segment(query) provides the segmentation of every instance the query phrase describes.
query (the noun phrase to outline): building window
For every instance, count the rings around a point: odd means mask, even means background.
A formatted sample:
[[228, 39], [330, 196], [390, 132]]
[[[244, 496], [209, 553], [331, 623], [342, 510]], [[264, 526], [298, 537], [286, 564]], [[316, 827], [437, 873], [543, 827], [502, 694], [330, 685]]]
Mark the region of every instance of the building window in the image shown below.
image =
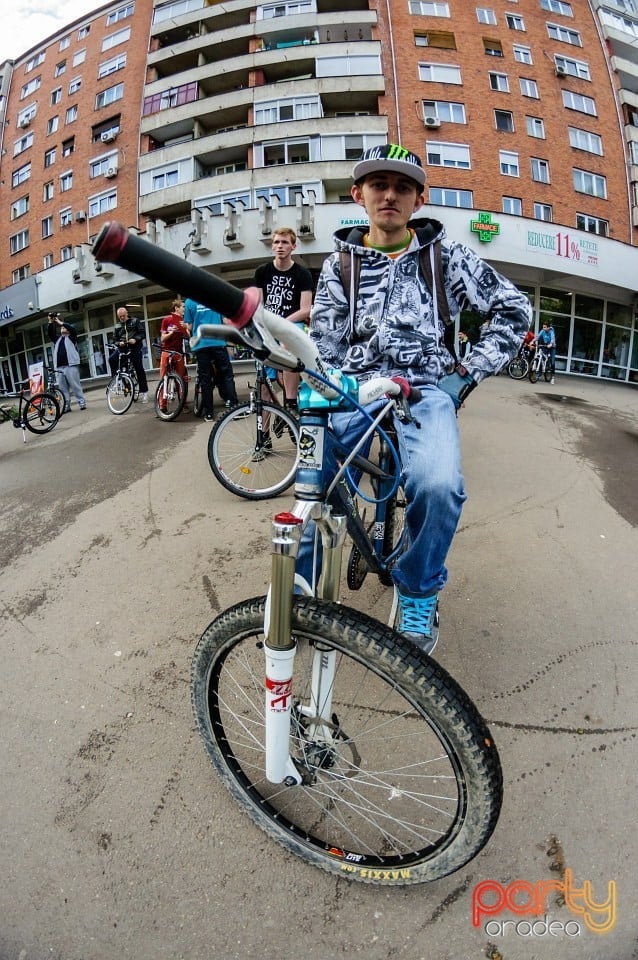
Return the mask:
[[483, 38], [483, 45], [485, 54], [489, 56], [499, 57], [503, 57], [503, 51], [502, 44], [497, 40]]
[[320, 100], [318, 96], [303, 98], [293, 98], [281, 100], [256, 102], [254, 110], [254, 121], [256, 125], [296, 120], [312, 119], [323, 115]]
[[501, 174], [508, 176], [517, 177], [519, 176], [519, 160], [518, 153], [507, 151], [499, 151], [499, 161]]
[[51, 268], [54, 264], [54, 258], [52, 253], [48, 253], [43, 256], [43, 270]]
[[26, 279], [31, 275], [30, 270], [30, 265], [26, 264], [18, 268], [12, 272], [12, 283], [18, 283]]
[[134, 2], [123, 6], [117, 10], [110, 13], [107, 15], [106, 25], [109, 26], [115, 23], [132, 16], [134, 12]]
[[343, 56], [317, 57], [315, 64], [315, 77], [371, 76], [380, 75], [382, 71], [379, 57], [374, 55], [347, 55]]
[[522, 16], [516, 15], [506, 14], [506, 22], [509, 29], [519, 31], [525, 31], [524, 21]]
[[503, 92], [509, 92], [509, 80], [507, 74], [491, 72], [488, 75], [490, 88], [493, 90]]
[[[105, 155], [91, 162], [89, 168], [89, 174], [92, 179], [96, 177], [104, 175], [108, 169], [117, 166], [117, 150], [115, 152]], [[180, 181], [176, 179], [170, 185], [174, 185]], [[168, 182], [164, 185], [169, 185]], [[161, 190], [161, 187], [156, 188]]]
[[57, 132], [59, 124], [59, 118], [60, 117], [56, 116], [49, 119], [47, 123], [47, 135]]
[[56, 148], [54, 147], [44, 152], [44, 164], [45, 168], [49, 167], [55, 163], [56, 155]]
[[101, 48], [102, 52], [112, 48], [119, 44], [127, 42], [130, 39], [131, 29], [132, 28], [128, 27], [106, 37], [102, 40]]
[[68, 48], [70, 45], [71, 39], [69, 34], [60, 40], [59, 45], [59, 50], [61, 51]]
[[[198, 84], [194, 82], [177, 87], [174, 87], [160, 93], [155, 94], [146, 98], [143, 105], [143, 115], [145, 116], [170, 108], [188, 103], [195, 102], [198, 98]], [[264, 122], [274, 122], [272, 121], [261, 121]], [[322, 114], [316, 114], [318, 117]]]
[[530, 65], [533, 63], [531, 50], [529, 47], [515, 44], [513, 47], [514, 60], [518, 62]]
[[[281, 2], [262, 6], [257, 8], [257, 19], [267, 19], [297, 15], [305, 13], [316, 13], [316, 5], [313, 0], [288, 0], [288, 2]], [[178, 12], [184, 12], [180, 9], [182, 4], [178, 4], [178, 11], [173, 10], [173, 16], [178, 15]]]
[[430, 165], [464, 169], [469, 169], [471, 165], [470, 160], [470, 147], [462, 144], [431, 142], [426, 142], [426, 153], [427, 163]]
[[10, 237], [10, 252], [12, 255], [26, 249], [29, 245], [29, 230], [25, 229], [17, 233]]
[[263, 145], [263, 166], [279, 165], [283, 165], [291, 163], [308, 162], [310, 159], [310, 145], [309, 140], [300, 140], [296, 141], [288, 141], [269, 143]]
[[588, 132], [579, 128], [569, 127], [569, 142], [572, 147], [603, 156], [602, 139], [599, 135]]
[[36, 68], [38, 66], [45, 61], [45, 51], [41, 51], [37, 54], [26, 63], [24, 70], [25, 74]]
[[582, 80], [591, 81], [591, 76], [588, 64], [585, 62], [561, 56], [555, 55], [554, 60], [557, 73], [562, 74], [566, 74]]
[[578, 192], [605, 199], [607, 198], [606, 182], [606, 178], [601, 175], [591, 173], [584, 170], [573, 168], [573, 177], [574, 189]]
[[511, 215], [522, 216], [522, 200], [519, 198], [507, 196], [502, 196], [502, 212]]
[[79, 41], [83, 40], [89, 35], [90, 31], [90, 25], [86, 25], [78, 30], [77, 39]]
[[522, 95], [530, 98], [539, 99], [538, 89], [536, 81], [524, 78], [519, 78], [520, 90]]
[[465, 124], [466, 120], [465, 107], [463, 103], [446, 101], [422, 101], [424, 121], [430, 119], [437, 119], [443, 122], [447, 122]]
[[513, 113], [509, 111], [494, 110], [495, 126], [497, 130], [507, 132], [513, 132], [514, 128]]
[[553, 217], [552, 206], [548, 204], [534, 202], [534, 217], [535, 219], [547, 222], [553, 222]]
[[50, 215], [42, 220], [42, 238], [45, 239], [53, 234], [53, 217]]
[[56, 105], [61, 102], [62, 92], [62, 88], [60, 87], [52, 91], [51, 95], [50, 100], [51, 105]]
[[89, 216], [93, 217], [109, 211], [117, 207], [117, 190], [110, 190], [89, 199], [88, 205], [89, 209]]
[[33, 132], [29, 132], [14, 143], [13, 156], [15, 157], [21, 154], [31, 147], [32, 147], [34, 140], [34, 136]]
[[434, 205], [471, 209], [473, 205], [473, 198], [472, 191], [464, 190], [458, 190], [430, 187], [429, 190], [429, 202]]
[[49, 181], [43, 185], [43, 202], [53, 199], [54, 195], [54, 181]]
[[538, 183], [549, 183], [549, 164], [547, 160], [539, 160], [538, 157], [531, 157], [530, 162], [532, 170], [532, 180], [534, 180]]
[[569, 17], [573, 17], [573, 13], [571, 4], [562, 0], [540, 0], [541, 9], [553, 13]]
[[440, 31], [427, 31], [413, 34], [416, 47], [429, 47], [445, 49], [456, 49], [455, 33]]
[[60, 253], [60, 261], [65, 262], [70, 261], [73, 257], [73, 251], [72, 246], [66, 245], [61, 248]]
[[26, 195], [12, 202], [11, 207], [11, 212], [10, 217], [12, 221], [26, 214], [29, 210], [29, 195]]
[[68, 92], [70, 96], [76, 93], [80, 90], [82, 82], [82, 77], [77, 77], [72, 80], [69, 84]]
[[61, 75], [65, 72], [66, 68], [66, 60], [63, 60], [56, 65], [54, 72], [54, 76], [57, 77]]
[[34, 78], [27, 83], [22, 86], [20, 96], [20, 100], [22, 100], [34, 93], [40, 88], [41, 84], [41, 77], [39, 76]]
[[477, 7], [476, 10], [477, 18], [479, 23], [484, 24], [496, 25], [497, 21], [496, 14], [492, 8]]
[[61, 151], [62, 157], [68, 157], [74, 153], [75, 138], [71, 136], [68, 140], [63, 141]]
[[72, 222], [72, 212], [71, 208], [66, 208], [60, 212], [60, 223], [61, 227], [71, 226]]
[[540, 118], [530, 116], [526, 116], [526, 125], [527, 133], [529, 136], [541, 139], [545, 139], [544, 121]]
[[68, 172], [60, 175], [60, 191], [65, 192], [71, 189], [73, 184], [73, 176], [72, 172]]
[[562, 97], [565, 108], [585, 113], [593, 116], [597, 116], [595, 100], [592, 98], [576, 94], [566, 90], [562, 90]]
[[121, 69], [125, 68], [127, 60], [127, 53], [122, 53], [117, 56], [105, 61], [98, 66], [98, 79], [101, 79]]
[[577, 213], [576, 218], [576, 228], [602, 236], [608, 236], [609, 223], [603, 219], [584, 214]]
[[73, 55], [72, 64], [75, 67], [82, 64], [86, 58], [86, 48], [78, 51]]
[[120, 83], [101, 92], [97, 95], [95, 105], [97, 109], [101, 108], [123, 98], [124, 84]]
[[411, 14], [416, 15], [444, 17], [449, 18], [450, 16], [448, 2], [428, 2], [428, 0], [409, 0], [409, 10]]
[[174, 168], [175, 169], [165, 170], [152, 176], [152, 191], [162, 190], [179, 184], [179, 173], [178, 169]]
[[65, 124], [70, 124], [76, 121], [78, 117], [78, 105], [73, 105], [67, 109], [65, 117]]
[[558, 25], [556, 24], [548, 23], [546, 24], [549, 37], [554, 40], [582, 47], [582, 41], [579, 32]]
[[431, 63], [420, 63], [418, 67], [419, 79], [425, 82], [435, 82], [457, 84], [462, 84], [461, 70], [459, 66]]
[[15, 187], [27, 181], [31, 175], [31, 164], [30, 162], [15, 170], [12, 173], [12, 187]]

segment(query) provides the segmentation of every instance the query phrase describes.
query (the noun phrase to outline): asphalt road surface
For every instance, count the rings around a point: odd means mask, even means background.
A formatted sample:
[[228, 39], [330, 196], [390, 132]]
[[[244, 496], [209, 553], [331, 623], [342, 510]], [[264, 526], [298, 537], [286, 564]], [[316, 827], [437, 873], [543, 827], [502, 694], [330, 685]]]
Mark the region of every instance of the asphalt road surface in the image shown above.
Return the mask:
[[[501, 376], [481, 385], [460, 415], [468, 500], [449, 559], [450, 583], [441, 597], [442, 638], [435, 655], [476, 701], [499, 747], [505, 778], [505, 807], [486, 850], [462, 870], [435, 884], [391, 890], [351, 883], [304, 865], [269, 840], [239, 811], [212, 770], [194, 727], [189, 698], [189, 662], [199, 634], [221, 609], [266, 587], [272, 502], [250, 505], [217, 486], [205, 459], [208, 425], [186, 415], [173, 424], [157, 421], [150, 404], [116, 419], [107, 412], [102, 391], [90, 392], [88, 410], [67, 415], [49, 436], [23, 438], [9, 423], [0, 427], [1, 811], [0, 960], [262, 960], [314, 960], [363, 955], [369, 960], [463, 960], [488, 956], [498, 960], [637, 960], [638, 835], [636, 824], [638, 501], [638, 392], [635, 388], [559, 377], [555, 385], [518, 383]], [[344, 601], [384, 618], [389, 592], [367, 580], [360, 594], [344, 593]]]

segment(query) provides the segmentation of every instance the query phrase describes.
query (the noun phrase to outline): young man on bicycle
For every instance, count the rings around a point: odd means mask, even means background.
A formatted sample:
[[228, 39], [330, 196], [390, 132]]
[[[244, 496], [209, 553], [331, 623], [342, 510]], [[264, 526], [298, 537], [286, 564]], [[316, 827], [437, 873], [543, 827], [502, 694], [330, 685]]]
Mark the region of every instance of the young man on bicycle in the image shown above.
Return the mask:
[[548, 354], [548, 362], [550, 366], [551, 374], [551, 383], [554, 384], [556, 345], [555, 333], [552, 325], [548, 321], [542, 322], [542, 328], [534, 342], [543, 351]]
[[[353, 169], [352, 198], [367, 211], [369, 226], [365, 231], [344, 228], [335, 234], [335, 252], [324, 262], [311, 315], [311, 334], [326, 362], [363, 381], [376, 376], [402, 376], [421, 391], [422, 399], [412, 407], [414, 423], [396, 422], [404, 475], [409, 546], [392, 570], [398, 593], [400, 617], [399, 630], [429, 653], [438, 638], [438, 594], [447, 581], [446, 559], [465, 500], [456, 414], [471, 391], [485, 378], [501, 369], [517, 352], [530, 323], [531, 312], [527, 297], [462, 243], [444, 241], [443, 224], [431, 218], [412, 219], [424, 204], [425, 173], [419, 157], [398, 145], [390, 144], [369, 149]], [[432, 277], [437, 278], [436, 244], [440, 241], [443, 289], [452, 318], [463, 310], [475, 310], [487, 320], [465, 366], [458, 363], [445, 343], [445, 325], [421, 268], [423, 248], [430, 262]], [[363, 434], [366, 424], [360, 413], [335, 414], [332, 427], [349, 448]], [[360, 275], [356, 303], [351, 307], [340, 273], [340, 252], [360, 259]], [[307, 545], [300, 553], [300, 572], [307, 572]]]
[[[165, 375], [171, 355], [168, 351], [176, 351], [179, 353], [173, 355], [172, 361], [174, 370], [182, 379], [187, 387], [189, 379], [184, 354], [184, 341], [189, 335], [189, 331], [184, 322], [185, 303], [179, 298], [172, 302], [172, 313], [162, 320], [160, 331], [161, 352], [159, 376], [161, 380]], [[166, 399], [160, 399], [160, 409], [166, 410]], [[186, 403], [183, 409], [187, 411]]]

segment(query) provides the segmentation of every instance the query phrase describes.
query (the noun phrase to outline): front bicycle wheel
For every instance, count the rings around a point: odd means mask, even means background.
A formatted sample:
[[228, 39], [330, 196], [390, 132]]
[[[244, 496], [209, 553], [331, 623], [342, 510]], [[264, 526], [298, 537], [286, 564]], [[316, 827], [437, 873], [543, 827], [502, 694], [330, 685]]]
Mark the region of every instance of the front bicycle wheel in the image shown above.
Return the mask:
[[106, 397], [109, 410], [115, 415], [121, 415], [127, 412], [133, 403], [134, 395], [134, 384], [130, 377], [126, 374], [122, 373], [117, 373], [109, 382], [106, 388]]
[[264, 402], [262, 412], [264, 428], [261, 445], [258, 441], [256, 409], [248, 402], [234, 407], [216, 421], [212, 428], [208, 443], [208, 457], [210, 466], [217, 480], [229, 491], [248, 500], [260, 500], [276, 496], [288, 489], [295, 479], [298, 457], [299, 424], [295, 417], [282, 407]]
[[183, 409], [186, 398], [186, 384], [178, 374], [168, 373], [160, 380], [157, 387], [155, 397], [155, 410], [158, 417], [165, 421], [171, 421], [177, 418]]
[[543, 374], [545, 382], [551, 382], [553, 375], [553, 371], [549, 360], [544, 367]]
[[[224, 612], [205, 631], [196, 649], [192, 665], [191, 692], [196, 721], [210, 759], [236, 801], [268, 835], [303, 860], [334, 874], [370, 883], [404, 885], [436, 880], [462, 867], [481, 850], [496, 826], [502, 799], [502, 778], [499, 758], [489, 730], [466, 694], [444, 669], [381, 623], [346, 607], [299, 596], [293, 603], [292, 630], [298, 644], [293, 681], [290, 754], [303, 779], [302, 785], [271, 784], [264, 774], [264, 672], [263, 629], [265, 598], [250, 599]], [[315, 723], [309, 695], [314, 656], [336, 651], [331, 722]]]
[[517, 356], [512, 359], [508, 365], [507, 370], [508, 374], [512, 379], [521, 380], [525, 378], [528, 372], [529, 364], [523, 357]]
[[530, 364], [529, 369], [528, 376], [531, 383], [536, 383], [539, 377], [539, 363], [536, 359]]
[[36, 394], [26, 401], [23, 411], [23, 421], [26, 428], [30, 431], [37, 434], [45, 434], [54, 428], [61, 416], [61, 408], [53, 394], [45, 392]]
[[193, 405], [193, 413], [195, 417], [202, 418], [204, 411], [204, 403], [200, 380], [197, 378], [195, 383]]

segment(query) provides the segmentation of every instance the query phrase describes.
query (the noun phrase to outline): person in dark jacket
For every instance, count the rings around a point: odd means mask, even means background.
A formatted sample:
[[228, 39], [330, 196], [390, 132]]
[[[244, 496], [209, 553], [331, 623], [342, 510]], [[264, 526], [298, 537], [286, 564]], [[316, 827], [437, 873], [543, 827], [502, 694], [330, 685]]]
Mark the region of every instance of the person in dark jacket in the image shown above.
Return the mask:
[[142, 347], [145, 337], [144, 327], [140, 320], [130, 317], [126, 307], [119, 307], [117, 311], [118, 324], [114, 332], [114, 338], [116, 349], [109, 355], [109, 363], [112, 376], [117, 373], [120, 351], [128, 346], [131, 352], [131, 361], [137, 377], [140, 389], [140, 398], [142, 403], [148, 403], [148, 384], [143, 364]]
[[74, 326], [66, 321], [62, 321], [58, 314], [49, 314], [47, 330], [49, 338], [53, 343], [53, 365], [57, 375], [58, 384], [64, 397], [64, 407], [61, 413], [71, 412], [71, 390], [77, 402], [80, 410], [86, 410], [86, 399], [81, 386], [79, 369], [80, 357], [77, 348], [77, 334]]

